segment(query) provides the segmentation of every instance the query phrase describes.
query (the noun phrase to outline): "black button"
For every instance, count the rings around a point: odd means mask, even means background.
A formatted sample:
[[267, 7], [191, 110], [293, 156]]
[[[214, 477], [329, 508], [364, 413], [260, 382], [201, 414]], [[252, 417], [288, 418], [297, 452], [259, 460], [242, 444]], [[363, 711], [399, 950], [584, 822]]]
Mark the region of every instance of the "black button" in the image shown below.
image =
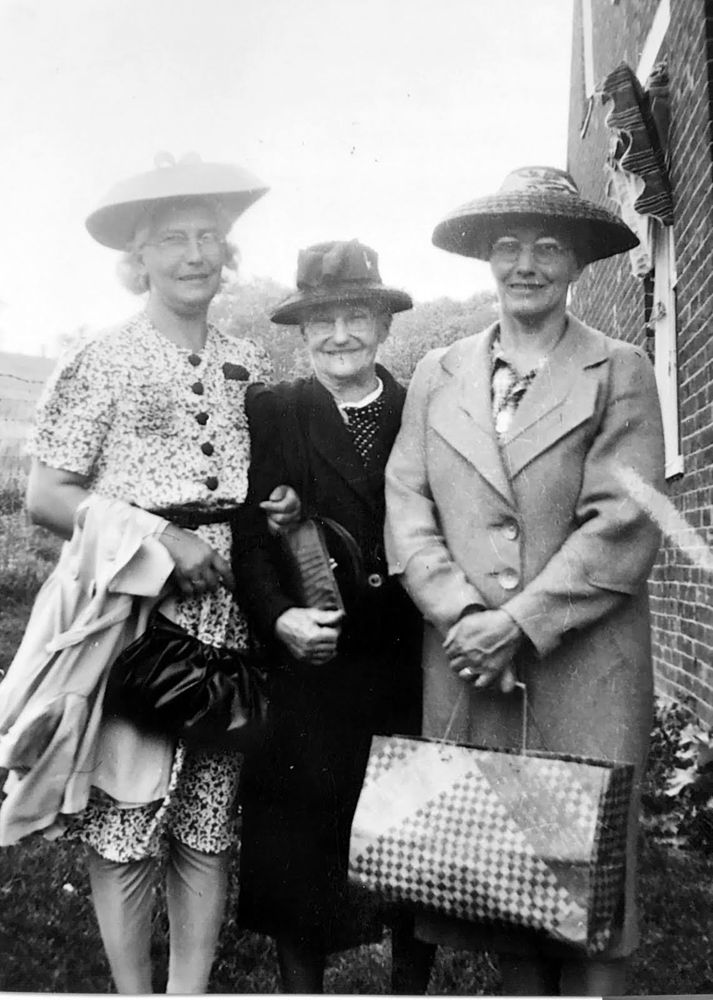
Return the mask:
[[203, 453], [207, 456], [211, 456], [214, 452], [214, 448], [213, 444], [209, 442], [206, 442], [201, 445], [201, 449]]
[[209, 414], [205, 412], [200, 412], [195, 415], [195, 418], [200, 425], [203, 426], [207, 423], [209, 418]]
[[196, 381], [192, 386], [192, 390], [195, 394], [200, 395], [204, 395], [204, 387], [201, 381]]
[[191, 354], [188, 358], [189, 363], [194, 367], [197, 367], [201, 362], [201, 357], [195, 354]]
[[205, 481], [205, 485], [209, 490], [213, 491], [217, 488], [219, 483], [217, 477], [213, 476], [208, 476]]

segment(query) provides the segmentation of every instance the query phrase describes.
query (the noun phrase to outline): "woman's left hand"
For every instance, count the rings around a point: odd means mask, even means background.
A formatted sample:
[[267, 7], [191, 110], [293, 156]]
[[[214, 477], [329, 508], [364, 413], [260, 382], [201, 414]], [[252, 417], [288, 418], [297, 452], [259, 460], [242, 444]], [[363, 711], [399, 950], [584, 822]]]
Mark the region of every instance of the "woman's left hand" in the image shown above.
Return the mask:
[[267, 500], [260, 503], [260, 507], [267, 514], [268, 528], [271, 534], [278, 534], [286, 528], [299, 522], [301, 514], [301, 501], [295, 490], [291, 486], [281, 485], [273, 490]]
[[502, 691], [511, 691], [515, 683], [515, 676], [512, 667], [513, 658], [523, 639], [523, 634], [519, 626], [504, 610], [487, 610], [466, 615], [449, 630], [443, 645], [452, 669], [462, 679], [479, 688], [491, 685], [498, 681]]

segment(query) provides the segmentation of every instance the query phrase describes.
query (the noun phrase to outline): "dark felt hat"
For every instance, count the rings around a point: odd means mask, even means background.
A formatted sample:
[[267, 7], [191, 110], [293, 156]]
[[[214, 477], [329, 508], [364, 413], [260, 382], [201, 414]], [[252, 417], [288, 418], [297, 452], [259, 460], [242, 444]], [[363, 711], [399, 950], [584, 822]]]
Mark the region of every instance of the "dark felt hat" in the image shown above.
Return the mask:
[[585, 264], [627, 251], [638, 245], [638, 238], [622, 219], [605, 208], [581, 197], [574, 179], [566, 171], [549, 167], [523, 167], [510, 173], [497, 193], [476, 199], [452, 211], [434, 230], [432, 241], [438, 247], [460, 255], [488, 260], [493, 241], [512, 225], [550, 223], [567, 233], [574, 243], [580, 263]]
[[299, 252], [296, 284], [298, 290], [276, 308], [270, 318], [277, 324], [299, 324], [308, 309], [319, 306], [361, 302], [380, 306], [392, 313], [410, 309], [413, 305], [411, 297], [405, 292], [385, 286], [380, 278], [377, 252], [356, 240], [327, 242], [313, 245]]
[[155, 169], [123, 180], [112, 187], [96, 209], [87, 217], [86, 226], [93, 238], [103, 245], [120, 250], [126, 250], [146, 212], [159, 204], [180, 203], [188, 199], [203, 198], [216, 202], [231, 225], [251, 205], [270, 189], [257, 177], [242, 167], [227, 164], [203, 162], [197, 154], [188, 154], [177, 161], [168, 153], [158, 153], [155, 159]]

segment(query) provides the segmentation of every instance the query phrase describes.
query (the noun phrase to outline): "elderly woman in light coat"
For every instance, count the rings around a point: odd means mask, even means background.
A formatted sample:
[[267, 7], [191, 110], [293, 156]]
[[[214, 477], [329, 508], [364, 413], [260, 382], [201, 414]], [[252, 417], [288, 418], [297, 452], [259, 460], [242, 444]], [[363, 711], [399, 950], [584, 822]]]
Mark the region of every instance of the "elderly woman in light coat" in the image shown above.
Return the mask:
[[[632, 470], [656, 488], [662, 484], [663, 450], [661, 422], [652, 367], [642, 350], [581, 324], [566, 308], [568, 288], [588, 262], [630, 249], [637, 239], [619, 218], [581, 198], [569, 174], [549, 168], [525, 168], [510, 175], [499, 193], [459, 208], [435, 229], [434, 242], [446, 250], [490, 261], [500, 301], [500, 319], [491, 328], [424, 357], [410, 385], [401, 429], [386, 470], [387, 551], [391, 566], [425, 617], [424, 676], [424, 734], [442, 738], [456, 705], [452, 738], [499, 748], [520, 746], [522, 703], [514, 679], [526, 683], [531, 709], [529, 747], [635, 763], [637, 783], [644, 766], [652, 717], [652, 674], [646, 581], [659, 545], [658, 530], [624, 488], [619, 470]], [[626, 889], [620, 928], [607, 951], [594, 962], [521, 934], [495, 935], [482, 926], [433, 917], [421, 919], [419, 933], [426, 941], [500, 951], [504, 990], [511, 994], [622, 994], [626, 960], [637, 940], [634, 892], [638, 791], [631, 806]]]

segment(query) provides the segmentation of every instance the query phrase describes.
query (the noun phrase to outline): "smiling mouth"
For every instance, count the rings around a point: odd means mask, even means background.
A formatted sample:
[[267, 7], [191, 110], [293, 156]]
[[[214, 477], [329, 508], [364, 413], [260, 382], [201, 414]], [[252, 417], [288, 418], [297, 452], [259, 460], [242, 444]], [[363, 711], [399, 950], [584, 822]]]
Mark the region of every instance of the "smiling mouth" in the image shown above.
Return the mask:
[[535, 291], [539, 290], [545, 287], [543, 284], [535, 284], [515, 283], [511, 283], [508, 287], [512, 290]]

